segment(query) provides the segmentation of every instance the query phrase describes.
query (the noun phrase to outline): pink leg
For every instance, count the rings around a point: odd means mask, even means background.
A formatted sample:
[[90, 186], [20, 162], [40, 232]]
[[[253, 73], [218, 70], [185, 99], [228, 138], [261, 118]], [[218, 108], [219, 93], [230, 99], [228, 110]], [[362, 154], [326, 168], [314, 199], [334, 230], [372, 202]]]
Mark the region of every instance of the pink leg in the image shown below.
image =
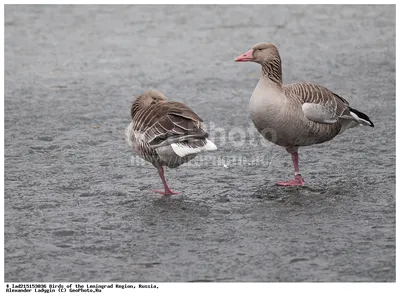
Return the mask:
[[165, 179], [164, 174], [164, 170], [162, 166], [158, 167], [158, 172], [161, 179], [163, 183], [165, 191], [159, 190], [152, 190], [153, 192], [158, 193], [165, 195], [170, 195], [179, 194], [179, 192], [175, 192], [169, 189], [169, 188]]
[[276, 184], [282, 186], [302, 186], [304, 185], [304, 181], [299, 171], [298, 155], [297, 151], [293, 153], [292, 154], [292, 162], [293, 160], [295, 178], [294, 180], [284, 181], [277, 182]]

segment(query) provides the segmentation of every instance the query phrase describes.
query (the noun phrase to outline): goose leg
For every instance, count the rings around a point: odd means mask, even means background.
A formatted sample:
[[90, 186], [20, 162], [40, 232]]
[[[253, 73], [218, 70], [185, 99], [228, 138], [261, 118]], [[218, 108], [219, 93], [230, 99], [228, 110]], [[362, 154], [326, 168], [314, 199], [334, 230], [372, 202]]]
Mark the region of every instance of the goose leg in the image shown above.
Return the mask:
[[276, 184], [282, 186], [302, 186], [304, 185], [304, 181], [300, 173], [299, 169], [298, 156], [298, 151], [291, 153], [294, 169], [295, 178], [294, 180], [284, 181], [277, 182]]
[[179, 192], [175, 192], [169, 189], [169, 188], [165, 179], [164, 174], [164, 170], [162, 166], [160, 166], [157, 168], [160, 177], [163, 183], [164, 187], [164, 191], [160, 190], [152, 190], [153, 192], [162, 194], [163, 195], [172, 195], [181, 193]]

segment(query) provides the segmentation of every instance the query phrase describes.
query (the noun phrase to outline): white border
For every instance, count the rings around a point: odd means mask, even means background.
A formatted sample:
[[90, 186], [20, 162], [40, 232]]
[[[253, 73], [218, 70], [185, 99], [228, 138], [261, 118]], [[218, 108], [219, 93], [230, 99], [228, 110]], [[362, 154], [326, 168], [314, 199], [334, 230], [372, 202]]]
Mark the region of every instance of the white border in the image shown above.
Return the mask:
[[[146, 298], [185, 298], [198, 295], [221, 298], [271, 297], [274, 298], [335, 298], [393, 298], [395, 292], [400, 295], [398, 283], [156, 283], [160, 289], [152, 290], [122, 290], [104, 291], [95, 295], [108, 298], [118, 292], [119, 296]], [[1, 150], [2, 182], [1, 187], [4, 199], [4, 99], [1, 106]], [[1, 257], [1, 277], [4, 282], [4, 200], [1, 209], [2, 224], [1, 229], [1, 242], [2, 246]], [[246, 4], [300, 4], [299, 1], [281, 1], [277, 2], [257, 1], [252, 1]], [[1, 63], [3, 68], [1, 84], [2, 93], [4, 98], [4, 44], [3, 45], [3, 52], [1, 56]], [[1, 34], [4, 43], [4, 4], [1, 8], [1, 23], [3, 27]], [[3, 289], [3, 293], [8, 297], [18, 298], [27, 294], [5, 293], [5, 283]], [[12, 4], [34, 4], [34, 1], [13, 1]], [[226, 1], [202, 1], [201, 4], [214, 3], [228, 4]], [[168, 3], [164, 1], [151, 1], [141, 2], [144, 4]], [[363, 4], [358, 1], [342, 1], [341, 4]], [[69, 293], [62, 297], [70, 297], [83, 296], [87, 294], [75, 294]], [[398, 140], [400, 126], [396, 119], [396, 140]], [[396, 175], [399, 176], [399, 160], [396, 158]], [[124, 1], [117, 1], [112, 4], [132, 4], [132, 2]], [[395, 4], [395, 1], [380, 1], [380, 4]], [[46, 297], [53, 296], [59, 297], [61, 293], [45, 294]], [[173, 1], [174, 4], [186, 4], [188, 1]], [[321, 4], [321, 1], [308, 1], [308, 4]], [[398, 23], [396, 21], [396, 40], [397, 40], [399, 29]], [[41, 4], [54, 4], [54, 1], [42, 1]], [[38, 297], [43, 295], [38, 293], [33, 293], [28, 296]], [[396, 212], [396, 230], [399, 231], [398, 226], [399, 221]], [[82, 4], [82, 1], [73, 1], [67, 4]], [[399, 63], [397, 58], [396, 63], [396, 69], [399, 69]], [[86, 4], [94, 4], [94, 1], [87, 1]], [[396, 187], [396, 198], [399, 194], [399, 190]], [[399, 87], [397, 84], [396, 93], [399, 94]], [[399, 277], [398, 266], [396, 270], [397, 277]], [[398, 15], [398, 10], [396, 5], [396, 15]], [[398, 153], [398, 148], [396, 148], [396, 156]], [[396, 41], [396, 49], [398, 49], [398, 45]], [[59, 2], [56, 4], [63, 4], [63, 2]]]

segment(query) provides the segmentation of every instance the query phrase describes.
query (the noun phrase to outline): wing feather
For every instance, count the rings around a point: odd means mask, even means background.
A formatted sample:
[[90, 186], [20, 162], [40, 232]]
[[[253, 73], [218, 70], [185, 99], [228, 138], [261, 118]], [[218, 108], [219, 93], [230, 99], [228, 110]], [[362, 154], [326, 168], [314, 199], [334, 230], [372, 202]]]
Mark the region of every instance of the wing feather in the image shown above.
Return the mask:
[[329, 123], [331, 124], [336, 122], [341, 118], [346, 118], [350, 116], [350, 112], [349, 103], [342, 97], [332, 92], [327, 88], [311, 83], [296, 83], [285, 85], [284, 90], [287, 97], [298, 102], [302, 107], [303, 112], [306, 117], [312, 121], [322, 123]]
[[133, 122], [137, 124], [135, 130], [142, 132], [143, 141], [147, 143], [154, 148], [175, 142], [189, 140], [195, 138], [207, 138], [208, 136], [207, 132], [203, 130], [203, 120], [198, 115], [185, 105], [183, 103], [175, 102], [161, 102], [150, 106], [142, 113], [138, 115], [137, 119], [133, 119]]

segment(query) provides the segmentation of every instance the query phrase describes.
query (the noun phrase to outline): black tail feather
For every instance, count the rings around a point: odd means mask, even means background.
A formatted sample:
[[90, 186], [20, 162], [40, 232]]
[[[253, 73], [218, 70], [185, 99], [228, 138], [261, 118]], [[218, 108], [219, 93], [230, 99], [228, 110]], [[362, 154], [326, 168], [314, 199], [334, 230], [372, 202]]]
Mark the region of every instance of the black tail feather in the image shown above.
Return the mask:
[[350, 108], [349, 106], [350, 112], [353, 112], [355, 114], [360, 118], [369, 122], [371, 124], [368, 126], [374, 127], [374, 124], [373, 123], [368, 116], [364, 113], [357, 110], [353, 108]]

